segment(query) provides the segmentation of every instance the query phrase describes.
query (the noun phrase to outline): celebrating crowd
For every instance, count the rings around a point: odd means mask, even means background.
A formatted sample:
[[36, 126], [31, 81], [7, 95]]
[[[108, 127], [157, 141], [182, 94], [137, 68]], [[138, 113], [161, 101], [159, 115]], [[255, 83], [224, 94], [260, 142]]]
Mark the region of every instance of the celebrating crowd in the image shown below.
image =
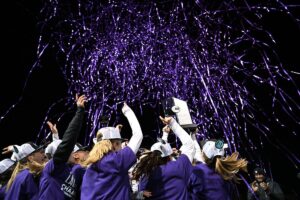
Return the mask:
[[[3, 149], [5, 154], [11, 153], [11, 157], [1, 161], [0, 166], [1, 182], [0, 199], [10, 200], [21, 199], [53, 199], [57, 200], [64, 199], [81, 199], [86, 200], [109, 199], [113, 200], [142, 199], [180, 200], [211, 199], [221, 200], [240, 199], [235, 186], [239, 181], [237, 173], [247, 170], [247, 160], [240, 158], [238, 151], [225, 156], [226, 145], [220, 140], [207, 140], [200, 148], [194, 132], [188, 133], [171, 117], [159, 117], [164, 125], [162, 137], [148, 150], [140, 147], [143, 139], [142, 129], [137, 118], [131, 108], [125, 102], [122, 111], [130, 125], [132, 132], [131, 138], [127, 141], [120, 136], [122, 125], [115, 127], [102, 127], [95, 136], [93, 148], [89, 151], [77, 141], [84, 119], [85, 112], [84, 107], [87, 98], [83, 95], [76, 98], [77, 111], [60, 140], [56, 126], [49, 122], [47, 122], [52, 132], [52, 142], [46, 146], [39, 146], [33, 143], [25, 143], [21, 145], [11, 145]], [[249, 199], [269, 199], [271, 195], [279, 199], [283, 198], [282, 192], [278, 184], [260, 181], [251, 184], [248, 196]], [[168, 141], [168, 136], [171, 132], [175, 134], [182, 144], [179, 150], [172, 148]], [[262, 169], [255, 171], [256, 176], [264, 174]]]

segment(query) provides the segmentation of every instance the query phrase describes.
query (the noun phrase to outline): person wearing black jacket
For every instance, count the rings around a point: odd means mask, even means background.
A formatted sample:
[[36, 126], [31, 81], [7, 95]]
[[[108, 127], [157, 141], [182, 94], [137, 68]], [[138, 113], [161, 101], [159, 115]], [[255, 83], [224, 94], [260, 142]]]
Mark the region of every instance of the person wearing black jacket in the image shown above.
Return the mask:
[[282, 200], [284, 199], [284, 195], [278, 183], [266, 177], [264, 170], [261, 168], [256, 168], [254, 171], [255, 181], [251, 183], [251, 188], [253, 189], [248, 191], [248, 200], [257, 200], [255, 199], [262, 200]]
[[87, 152], [75, 145], [79, 134], [81, 129], [84, 116], [84, 104], [86, 101], [85, 95], [79, 96], [81, 97], [76, 96], [77, 104], [77, 111], [64, 134], [61, 142], [58, 146], [55, 152], [53, 157], [46, 165], [42, 173], [40, 184], [39, 199], [53, 199], [57, 200], [64, 199], [80, 199], [80, 193], [79, 195], [83, 174], [84, 176], [85, 169], [78, 164], [84, 160], [87, 155]]

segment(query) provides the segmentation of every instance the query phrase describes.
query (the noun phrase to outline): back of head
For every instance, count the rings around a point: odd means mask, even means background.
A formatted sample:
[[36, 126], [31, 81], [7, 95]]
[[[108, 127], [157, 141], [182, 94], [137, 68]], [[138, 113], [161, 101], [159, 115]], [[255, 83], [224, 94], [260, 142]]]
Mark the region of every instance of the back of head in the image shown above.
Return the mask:
[[18, 162], [17, 163], [7, 184], [7, 186], [6, 190], [8, 191], [18, 174], [20, 172], [25, 169], [28, 169], [30, 173], [34, 175], [35, 176], [39, 175], [42, 171], [44, 167], [45, 164], [36, 162], [35, 160], [30, 158], [34, 153], [39, 151], [43, 148], [41, 147], [39, 147], [35, 144], [30, 142], [28, 143], [22, 144], [21, 146], [16, 149], [15, 150], [16, 156], [15, 156]]
[[166, 157], [171, 155], [173, 152], [173, 151], [169, 143], [167, 143], [162, 140], [158, 141], [160, 142], [157, 142], [152, 145], [150, 150], [153, 152], [154, 151], [158, 151], [162, 154], [159, 156], [163, 157]]
[[237, 152], [232, 153], [231, 155], [224, 158], [225, 152], [225, 148], [227, 148], [227, 145], [221, 140], [217, 140], [215, 141], [208, 141], [204, 144], [203, 149], [203, 155], [205, 163], [211, 168], [215, 169], [216, 172], [221, 175], [224, 180], [233, 180], [237, 182], [238, 182], [238, 179], [236, 175], [240, 170], [247, 171], [247, 161], [244, 159], [239, 159], [239, 153]]
[[169, 160], [170, 162], [170, 157], [168, 156], [162, 157], [162, 153], [160, 151], [156, 150], [148, 152], [141, 156], [140, 162], [137, 164], [133, 171], [133, 179], [138, 180], [139, 180], [140, 177], [145, 176], [149, 176], [154, 169], [161, 165], [165, 165]]
[[225, 157], [225, 158], [220, 156], [216, 156], [211, 159], [209, 159], [204, 155], [205, 162], [207, 163], [209, 167], [214, 168], [217, 173], [221, 175], [224, 180], [233, 180], [237, 183], [239, 179], [238, 178], [236, 175], [240, 170], [245, 171], [247, 171], [247, 164], [248, 162], [244, 159], [239, 159], [239, 153], [237, 152], [235, 152], [230, 155]]
[[86, 167], [90, 165], [91, 164], [95, 163], [100, 160], [107, 154], [112, 151], [112, 144], [110, 140], [101, 140], [95, 144], [93, 148], [89, 153], [88, 158], [83, 162], [83, 166]]
[[227, 144], [223, 144], [225, 143], [221, 140], [209, 140], [208, 142], [207, 140], [203, 146], [203, 152], [205, 156], [209, 159], [213, 159], [216, 156], [221, 156], [221, 157], [225, 155], [225, 148], [227, 148]]

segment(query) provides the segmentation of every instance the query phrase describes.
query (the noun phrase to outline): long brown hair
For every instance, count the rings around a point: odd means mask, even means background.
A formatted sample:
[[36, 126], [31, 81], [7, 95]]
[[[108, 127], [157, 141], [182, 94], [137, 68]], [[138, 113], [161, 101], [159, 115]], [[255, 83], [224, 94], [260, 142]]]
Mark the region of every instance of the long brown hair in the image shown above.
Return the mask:
[[170, 162], [170, 158], [169, 156], [165, 157], [161, 157], [161, 152], [156, 150], [154, 151], [153, 151], [145, 153], [145, 156], [142, 156], [141, 160], [140, 161], [136, 166], [133, 171], [133, 179], [135, 180], [139, 180], [140, 177], [145, 176], [149, 176], [154, 169], [159, 166], [162, 165], [166, 164], [169, 160]]
[[204, 154], [203, 156], [206, 164], [210, 167], [214, 169], [215, 169], [215, 171], [221, 175], [224, 180], [233, 180], [238, 183], [239, 179], [236, 175], [240, 170], [247, 172], [247, 166], [248, 162], [244, 159], [239, 159], [239, 153], [237, 152], [235, 152], [230, 155], [231, 156], [226, 156], [225, 158], [220, 156], [216, 156], [212, 159], [208, 159], [208, 157]]

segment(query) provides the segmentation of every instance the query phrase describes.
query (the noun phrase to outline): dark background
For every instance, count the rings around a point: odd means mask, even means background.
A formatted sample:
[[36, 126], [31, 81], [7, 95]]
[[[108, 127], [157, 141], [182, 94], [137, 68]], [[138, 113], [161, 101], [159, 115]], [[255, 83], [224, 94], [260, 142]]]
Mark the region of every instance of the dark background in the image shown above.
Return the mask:
[[[67, 86], [53, 56], [56, 52], [48, 52], [48, 57], [43, 59], [40, 65], [31, 74], [29, 79], [25, 88], [24, 88], [29, 72], [37, 58], [36, 49], [38, 42], [38, 27], [37, 25], [40, 7], [42, 2], [38, 0], [10, 0], [5, 2], [1, 2], [1, 47], [0, 92], [0, 114], [2, 117], [9, 108], [20, 100], [17, 106], [7, 115], [0, 121], [0, 131], [1, 137], [0, 148], [4, 147], [10, 144], [21, 144], [28, 141], [35, 141], [48, 109], [51, 104], [61, 98], [66, 96]], [[271, 14], [265, 17], [265, 27], [272, 33], [278, 43], [279, 55], [283, 62], [290, 70], [299, 71], [300, 61], [300, 29], [296, 22], [286, 16], [278, 14]], [[287, 199], [297, 199], [296, 193], [300, 191], [300, 179], [296, 177], [299, 170], [286, 158], [284, 153], [270, 145], [264, 139], [264, 152], [257, 156], [269, 157], [273, 178], [279, 182], [287, 195]], [[276, 125], [270, 126], [276, 141], [280, 141], [287, 146], [290, 144], [292, 151], [299, 155], [299, 147], [298, 149], [299, 137], [298, 132], [299, 126], [295, 126], [291, 121], [290, 125], [296, 132], [296, 136], [286, 133], [287, 129], [280, 129]], [[141, 124], [146, 132], [151, 130], [151, 124], [146, 118], [153, 118], [151, 111], [147, 112], [141, 120]], [[73, 114], [72, 110], [62, 119], [58, 125], [59, 132], [63, 132]], [[300, 8], [293, 8], [294, 14], [300, 18]], [[293, 89], [286, 84], [285, 89], [288, 90]], [[145, 141], [149, 143], [152, 140], [146, 137]], [[299, 76], [295, 81], [299, 86]], [[1, 159], [5, 157], [1, 155]]]

